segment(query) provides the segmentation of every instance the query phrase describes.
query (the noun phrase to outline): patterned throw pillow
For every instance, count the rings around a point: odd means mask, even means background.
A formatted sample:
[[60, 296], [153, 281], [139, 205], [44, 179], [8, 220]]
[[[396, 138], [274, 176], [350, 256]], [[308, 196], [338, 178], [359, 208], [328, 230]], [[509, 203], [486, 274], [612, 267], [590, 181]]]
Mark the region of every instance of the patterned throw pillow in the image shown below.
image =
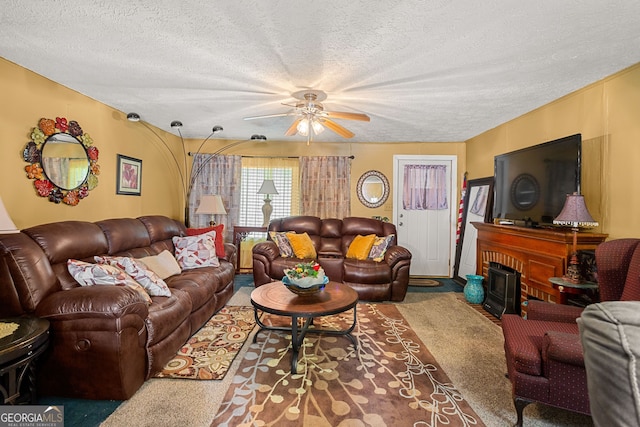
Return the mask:
[[296, 258], [303, 259], [315, 259], [317, 255], [315, 248], [311, 239], [307, 233], [298, 234], [290, 232], [285, 234], [288, 238], [294, 254]]
[[106, 285], [127, 286], [134, 290], [150, 305], [152, 300], [143, 287], [127, 274], [123, 271], [114, 266], [101, 264], [94, 264], [72, 259], [67, 260], [68, 271], [81, 286]]
[[347, 251], [345, 257], [350, 259], [365, 260], [368, 258], [371, 249], [374, 243], [376, 236], [375, 234], [371, 234], [366, 236], [357, 235], [350, 244]]
[[171, 276], [181, 273], [181, 269], [174, 256], [167, 250], [163, 250], [160, 254], [156, 255], [139, 258], [138, 260], [145, 264], [147, 268], [153, 271], [163, 280]]
[[383, 260], [386, 252], [391, 243], [395, 236], [393, 233], [385, 237], [376, 237], [369, 253], [368, 258], [378, 262], [384, 261]]
[[219, 261], [216, 255], [215, 246], [215, 230], [207, 233], [195, 236], [181, 237], [176, 236], [172, 238], [175, 249], [175, 257], [182, 270], [210, 266], [215, 267], [219, 267]]
[[271, 240], [275, 243], [278, 248], [280, 252], [280, 257], [293, 257], [294, 255], [291, 245], [286, 232], [280, 232], [270, 231], [269, 233]]
[[194, 236], [206, 233], [211, 231], [215, 231], [215, 237], [214, 241], [216, 250], [216, 256], [219, 258], [225, 258], [226, 255], [224, 245], [224, 224], [219, 224], [211, 227], [201, 228], [187, 228], [187, 236]]
[[130, 276], [144, 288], [150, 296], [171, 296], [171, 292], [167, 285], [156, 273], [151, 270], [143, 263], [138, 260], [128, 257], [95, 256], [94, 259], [99, 264], [107, 264], [118, 268], [126, 273]]

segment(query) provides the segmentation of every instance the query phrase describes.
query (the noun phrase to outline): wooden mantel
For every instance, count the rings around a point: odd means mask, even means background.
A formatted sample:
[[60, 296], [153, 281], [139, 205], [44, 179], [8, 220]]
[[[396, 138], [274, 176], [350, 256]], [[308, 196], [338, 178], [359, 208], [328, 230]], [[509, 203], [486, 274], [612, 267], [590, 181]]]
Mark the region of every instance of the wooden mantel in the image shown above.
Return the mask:
[[[478, 231], [477, 242], [477, 274], [488, 277], [489, 262], [496, 262], [514, 269], [521, 273], [521, 288], [520, 297], [521, 303], [527, 301], [530, 297], [555, 303], [559, 301], [559, 292], [551, 286], [548, 278], [564, 276], [573, 247], [573, 234], [570, 229], [545, 228], [529, 228], [510, 225], [500, 225], [477, 222], [472, 222]], [[577, 242], [577, 250], [593, 250], [607, 238], [607, 234], [579, 232]], [[523, 317], [526, 313], [526, 304], [522, 304], [521, 308]]]

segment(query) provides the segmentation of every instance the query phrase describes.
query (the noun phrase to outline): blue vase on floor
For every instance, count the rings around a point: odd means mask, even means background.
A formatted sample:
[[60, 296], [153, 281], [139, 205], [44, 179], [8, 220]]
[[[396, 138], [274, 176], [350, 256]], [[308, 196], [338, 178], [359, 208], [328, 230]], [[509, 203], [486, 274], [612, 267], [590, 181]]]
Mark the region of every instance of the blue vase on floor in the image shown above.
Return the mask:
[[464, 288], [463, 292], [466, 299], [469, 303], [476, 304], [481, 304], [484, 299], [484, 290], [482, 285], [484, 277], [480, 275], [466, 275], [467, 282]]

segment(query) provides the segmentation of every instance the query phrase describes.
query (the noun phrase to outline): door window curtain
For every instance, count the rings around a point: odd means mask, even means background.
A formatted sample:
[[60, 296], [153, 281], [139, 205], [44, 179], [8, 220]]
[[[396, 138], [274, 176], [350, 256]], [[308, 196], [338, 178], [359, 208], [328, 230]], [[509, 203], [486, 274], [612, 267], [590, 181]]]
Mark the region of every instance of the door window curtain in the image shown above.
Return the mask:
[[224, 224], [225, 241], [232, 241], [232, 228], [234, 224], [238, 224], [240, 209], [240, 192], [242, 157], [235, 155], [218, 155], [212, 158], [210, 154], [195, 154], [193, 160], [190, 183], [193, 179], [194, 175], [196, 175], [188, 202], [190, 223], [190, 227], [197, 228], [206, 227], [211, 219], [211, 215], [196, 215], [195, 212], [203, 195], [220, 195], [226, 210], [227, 215], [215, 215], [214, 219], [217, 224]]
[[404, 172], [403, 195], [403, 208], [406, 210], [439, 210], [448, 209], [447, 192], [447, 182], [446, 178], [447, 170], [447, 165], [404, 165]]
[[301, 183], [301, 215], [309, 215], [324, 218], [336, 218], [340, 219], [350, 216], [350, 202], [351, 190], [350, 186], [351, 160], [348, 156], [324, 156], [320, 157], [300, 157]]

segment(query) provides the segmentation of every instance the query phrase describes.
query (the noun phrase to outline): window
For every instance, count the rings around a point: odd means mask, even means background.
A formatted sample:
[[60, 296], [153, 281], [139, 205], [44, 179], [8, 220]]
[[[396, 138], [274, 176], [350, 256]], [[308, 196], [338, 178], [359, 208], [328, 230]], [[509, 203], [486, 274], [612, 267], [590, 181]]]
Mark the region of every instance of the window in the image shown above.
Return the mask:
[[263, 222], [262, 206], [264, 205], [264, 195], [257, 193], [264, 179], [272, 179], [279, 194], [270, 196], [273, 211], [271, 219], [295, 215], [299, 215], [299, 160], [295, 158], [260, 158], [242, 157], [240, 216], [239, 225], [248, 226], [261, 226]]

